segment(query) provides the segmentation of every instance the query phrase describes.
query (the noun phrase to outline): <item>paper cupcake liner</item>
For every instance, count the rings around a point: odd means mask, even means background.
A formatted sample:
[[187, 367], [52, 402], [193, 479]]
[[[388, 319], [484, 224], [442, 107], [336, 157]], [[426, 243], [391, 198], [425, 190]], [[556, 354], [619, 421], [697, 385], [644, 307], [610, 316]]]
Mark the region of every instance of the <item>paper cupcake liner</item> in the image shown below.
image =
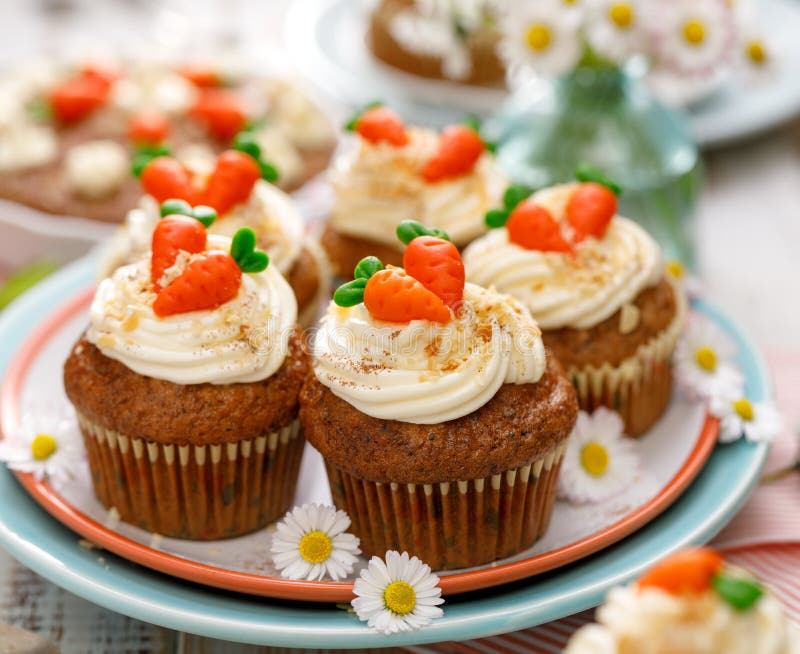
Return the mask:
[[105, 507], [116, 509], [124, 521], [146, 530], [167, 536], [197, 540], [208, 540], [232, 537], [259, 529], [283, 515], [291, 506], [305, 441], [298, 420], [278, 431], [252, 439], [217, 445], [170, 445], [129, 437], [91, 422], [79, 412], [78, 420], [87, 450], [95, 493]]
[[512, 555], [529, 547], [547, 530], [555, 500], [558, 475], [566, 446], [566, 440], [547, 455], [523, 467], [479, 479], [429, 484], [404, 484], [369, 482], [344, 471], [325, 461], [334, 504], [348, 513], [352, 521], [351, 531], [361, 539], [361, 548], [365, 555], [383, 556], [387, 550], [406, 551], [416, 556], [436, 570], [462, 568], [483, 564]]
[[580, 408], [591, 412], [602, 405], [619, 413], [624, 421], [626, 435], [634, 437], [639, 436], [653, 425], [664, 412], [670, 400], [672, 385], [671, 358], [685, 323], [687, 304], [682, 290], [673, 284], [676, 301], [676, 313], [671, 323], [661, 332], [639, 348], [635, 354], [615, 366], [608, 364], [601, 366], [572, 367], [567, 371], [577, 391]]

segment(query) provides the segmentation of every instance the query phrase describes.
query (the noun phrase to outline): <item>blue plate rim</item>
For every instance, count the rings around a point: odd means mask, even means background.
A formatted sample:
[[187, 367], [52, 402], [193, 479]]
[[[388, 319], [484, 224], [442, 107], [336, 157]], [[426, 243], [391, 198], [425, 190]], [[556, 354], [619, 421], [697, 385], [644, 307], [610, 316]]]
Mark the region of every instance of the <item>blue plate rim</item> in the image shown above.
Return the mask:
[[[21, 563], [70, 592], [119, 613], [168, 628], [236, 642], [282, 646], [338, 648], [406, 645], [483, 637], [526, 628], [598, 605], [608, 588], [631, 579], [665, 555], [684, 546], [709, 541], [738, 510], [758, 481], [769, 447], [740, 443], [717, 447], [702, 473], [672, 508], [637, 533], [587, 559], [525, 584], [521, 582], [486, 593], [448, 600], [445, 616], [424, 630], [387, 637], [370, 630], [352, 616], [330, 607], [297, 605], [215, 591], [141, 568], [104, 551], [101, 565], [98, 555], [77, 546], [77, 537], [53, 519], [29, 498], [7, 469], [0, 470], [0, 487], [12, 495], [18, 494], [19, 502], [8, 495], [0, 510], [0, 544]], [[48, 313], [53, 305], [92, 281], [98, 257], [91, 254], [62, 270], [10, 305], [0, 317], [0, 342], [7, 344], [0, 356], [0, 370], [5, 370], [15, 346], [23, 340], [29, 326]], [[655, 535], [660, 524], [665, 530], [693, 510], [698, 486], [707, 471], [721, 474], [719, 459], [733, 457], [738, 475], [729, 493], [711, 509], [702, 509], [702, 519], [668, 542]], [[738, 339], [751, 395], [756, 399], [772, 396], [771, 384], [763, 360], [742, 329], [707, 301], [699, 301], [695, 308], [707, 314]], [[26, 528], [55, 533], [62, 560], [50, 553], [46, 544], [26, 538]], [[564, 589], [539, 598], [536, 589], [559, 585]], [[646, 553], [640, 545], [655, 545]]]

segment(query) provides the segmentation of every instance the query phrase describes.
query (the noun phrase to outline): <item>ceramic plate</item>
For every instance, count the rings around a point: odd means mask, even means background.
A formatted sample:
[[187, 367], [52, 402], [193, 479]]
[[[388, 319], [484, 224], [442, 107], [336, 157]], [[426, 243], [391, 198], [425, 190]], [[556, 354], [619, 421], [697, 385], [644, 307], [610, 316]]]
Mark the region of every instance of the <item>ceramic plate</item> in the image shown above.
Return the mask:
[[[333, 96], [354, 106], [360, 106], [376, 99], [388, 101], [410, 119], [423, 123], [440, 124], [459, 119], [466, 113], [488, 114], [496, 110], [508, 95], [503, 88], [484, 88], [417, 77], [392, 68], [372, 57], [365, 44], [366, 25], [364, 3], [351, 0], [297, 0], [291, 4], [286, 23], [286, 41], [294, 59], [302, 72]], [[693, 103], [688, 110], [691, 129], [700, 145], [707, 148], [742, 139], [786, 121], [800, 112], [800, 84], [796, 72], [800, 65], [800, 6], [796, 0], [762, 0], [757, 7], [760, 26], [775, 54], [776, 66], [760, 79], [751, 81], [743, 80], [741, 75], [731, 75], [702, 100]]]
[[[768, 449], [741, 442], [715, 448], [700, 474], [677, 501], [659, 517], [619, 542], [590, 557], [536, 577], [535, 582], [523, 581], [486, 591], [449, 597], [444, 617], [425, 630], [388, 638], [368, 630], [351, 615], [330, 606], [275, 601], [217, 590], [153, 572], [112, 554], [80, 547], [78, 537], [44, 512], [5, 469], [0, 469], [0, 544], [29, 567], [72, 592], [111, 609], [153, 623], [180, 630], [239, 642], [301, 647], [358, 647], [396, 645], [473, 638], [520, 629], [585, 609], [599, 602], [607, 589], [640, 573], [657, 559], [682, 546], [709, 540], [734, 514], [757, 480]], [[64, 269], [12, 305], [0, 319], [0, 371], [7, 372], [13, 356], [64, 299], [76, 296], [89, 284], [96, 261], [86, 258]], [[758, 401], [770, 393], [761, 359], [734, 325], [711, 306], [700, 304], [698, 309], [707, 313], [738, 340], [741, 350], [739, 362], [748, 377], [748, 394]], [[52, 386], [59, 386], [60, 360], [40, 363]]]
[[[444, 595], [486, 588], [552, 570], [593, 553], [625, 537], [663, 512], [698, 474], [716, 442], [717, 422], [706, 416], [703, 405], [674, 401], [661, 421], [639, 442], [643, 464], [636, 483], [626, 492], [605, 503], [580, 506], [557, 502], [547, 534], [529, 549], [513, 557], [472, 569], [443, 573], [442, 586]], [[352, 595], [352, 581], [367, 561], [363, 558], [348, 582], [302, 582], [281, 579], [269, 560], [271, 528], [233, 539], [197, 542], [157, 536], [115, 519], [95, 498], [89, 477], [79, 477], [57, 491], [46, 483], [35, 481], [31, 475], [18, 475], [28, 492], [52, 515], [90, 541], [131, 560], [175, 576], [229, 590], [288, 599], [312, 601], [348, 601]], [[70, 437], [79, 442], [81, 437], [61, 384], [60, 369], [72, 346], [85, 328], [93, 289], [90, 285], [47, 316], [25, 340], [8, 368], [0, 398], [3, 432], [13, 433], [22, 414], [35, 416], [44, 410], [73, 416]], [[322, 457], [308, 445], [304, 458], [294, 501], [298, 506], [307, 502], [332, 503]]]

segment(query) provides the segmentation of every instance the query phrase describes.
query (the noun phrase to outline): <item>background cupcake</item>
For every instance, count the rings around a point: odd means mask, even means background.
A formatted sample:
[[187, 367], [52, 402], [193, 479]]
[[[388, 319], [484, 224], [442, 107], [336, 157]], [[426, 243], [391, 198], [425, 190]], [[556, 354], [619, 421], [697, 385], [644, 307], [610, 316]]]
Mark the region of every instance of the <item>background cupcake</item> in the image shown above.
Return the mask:
[[196, 156], [185, 164], [171, 157], [157, 157], [145, 165], [141, 173], [142, 185], [145, 195], [140, 199], [138, 207], [129, 212], [125, 223], [108, 246], [101, 267], [101, 275], [108, 276], [117, 266], [137, 260], [150, 249], [153, 230], [164, 212], [192, 213], [194, 205], [210, 206], [218, 215], [208, 228], [209, 233], [233, 236], [241, 227], [249, 227], [256, 234], [257, 246], [268, 253], [272, 265], [284, 275], [295, 293], [298, 305], [300, 325], [310, 325], [316, 320], [323, 298], [327, 299], [329, 291], [328, 266], [324, 253], [314, 239], [306, 236], [304, 220], [295, 207], [291, 198], [272, 183], [281, 173], [262, 157], [260, 146], [252, 140], [252, 134], [243, 133], [235, 140], [239, 149], [226, 151], [217, 156]]
[[348, 278], [359, 260], [370, 255], [377, 256], [387, 264], [399, 265], [402, 257], [402, 245], [395, 239], [395, 229], [403, 220], [418, 220], [426, 225], [446, 231], [459, 248], [487, 231], [482, 218], [485, 212], [499, 203], [508, 180], [473, 126], [452, 125], [440, 133], [424, 128], [406, 127], [398, 116], [386, 107], [370, 107], [352, 120], [349, 126], [356, 134], [356, 141], [350, 151], [339, 158], [331, 174], [335, 201], [321, 241], [337, 274]]
[[325, 459], [335, 504], [349, 513], [365, 554], [383, 554], [388, 548], [412, 552], [436, 569], [464, 567], [488, 562], [528, 548], [546, 529], [554, 502], [558, 473], [565, 445], [578, 413], [574, 390], [555, 359], [546, 358], [538, 327], [524, 307], [511, 298], [464, 282], [462, 261], [452, 243], [433, 236], [419, 223], [399, 228], [408, 246], [403, 257], [405, 268], [384, 267], [373, 257], [359, 265], [354, 281], [340, 287], [315, 337], [315, 375], [309, 376], [301, 397], [301, 418], [308, 438]]
[[721, 555], [707, 548], [693, 548], [676, 553], [657, 565], [631, 586], [612, 589], [596, 614], [597, 624], [587, 625], [576, 632], [565, 650], [566, 654], [625, 654], [629, 652], [646, 652], [650, 654], [748, 654], [759, 652], [774, 654], [792, 654], [800, 650], [800, 632], [788, 621], [778, 600], [750, 574], [743, 570], [726, 565]]
[[468, 247], [463, 255], [469, 280], [513, 295], [529, 308], [543, 330], [544, 343], [563, 364], [578, 391], [581, 408], [590, 411], [603, 405], [622, 414], [627, 434], [635, 437], [649, 428], [664, 412], [670, 397], [672, 383], [670, 359], [683, 324], [686, 308], [685, 297], [666, 273], [658, 245], [639, 225], [616, 214], [616, 196], [609, 187], [593, 182], [562, 184], [536, 193], [529, 198], [513, 186], [506, 196], [506, 207], [489, 213], [486, 220], [497, 228]]
[[485, 85], [501, 84], [505, 76], [505, 69], [496, 51], [499, 38], [495, 11], [491, 3], [480, 0], [468, 2], [419, 2], [415, 0], [382, 0], [371, 12], [367, 44], [374, 55], [387, 64], [415, 75], [437, 79], [446, 79], [466, 84]]
[[153, 254], [118, 270], [100, 284], [90, 310], [90, 326], [73, 349], [63, 368], [65, 389], [76, 409], [88, 454], [95, 492], [105, 507], [116, 507], [124, 521], [163, 535], [195, 539], [212, 539], [233, 536], [256, 529], [275, 519], [290, 507], [304, 443], [297, 418], [299, 389], [309, 367], [300, 334], [295, 328], [297, 309], [291, 289], [263, 252], [254, 250], [254, 233], [244, 228], [233, 238], [206, 234], [202, 223], [189, 216], [170, 216], [161, 221], [153, 234]]

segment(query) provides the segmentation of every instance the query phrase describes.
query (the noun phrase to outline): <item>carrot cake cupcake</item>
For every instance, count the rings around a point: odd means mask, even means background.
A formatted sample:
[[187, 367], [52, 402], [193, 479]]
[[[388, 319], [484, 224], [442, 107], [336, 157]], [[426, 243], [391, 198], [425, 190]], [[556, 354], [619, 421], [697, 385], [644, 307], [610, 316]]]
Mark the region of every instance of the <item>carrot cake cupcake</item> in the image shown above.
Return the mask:
[[695, 548], [682, 551], [664, 560], [631, 586], [612, 589], [605, 602], [596, 612], [597, 624], [587, 625], [576, 632], [565, 649], [565, 654], [800, 654], [800, 632], [787, 618], [779, 601], [748, 572], [726, 564], [720, 554], [707, 548]]
[[123, 520], [155, 533], [189, 539], [213, 539], [234, 536], [260, 528], [283, 514], [291, 504], [304, 443], [298, 419], [298, 392], [309, 371], [309, 360], [296, 322], [297, 306], [292, 290], [264, 253], [255, 249], [255, 234], [244, 227], [233, 238], [207, 233], [198, 218], [172, 214], [159, 222], [153, 234], [152, 254], [121, 268], [99, 285], [90, 310], [90, 326], [74, 347], [64, 366], [65, 393], [75, 407], [87, 450], [95, 493], [104, 506], [117, 508]]
[[555, 498], [557, 478], [566, 443], [577, 416], [576, 392], [554, 358], [546, 356], [538, 327], [526, 309], [513, 298], [464, 282], [463, 264], [454, 245], [420, 223], [402, 222], [397, 232], [407, 246], [402, 256], [404, 268], [385, 266], [375, 257], [364, 258], [355, 270], [355, 279], [339, 288], [317, 332], [313, 346], [314, 368], [302, 391], [300, 415], [308, 440], [324, 457], [335, 504], [349, 514], [365, 555], [382, 555], [386, 550], [411, 551], [436, 569], [451, 569], [486, 563], [526, 549], [546, 531]]
[[617, 199], [613, 188], [591, 180], [560, 185], [540, 191], [528, 198], [515, 186], [505, 196], [505, 208], [487, 213], [487, 223], [496, 228], [468, 247], [463, 255], [469, 281], [491, 287], [516, 297], [530, 310], [543, 331], [544, 343], [564, 366], [577, 389], [581, 407], [589, 412], [602, 405], [621, 413], [628, 436], [638, 436], [649, 428], [663, 413], [669, 401], [672, 384], [670, 360], [684, 322], [686, 307], [684, 295], [667, 274], [658, 245], [639, 225], [616, 214]]
[[440, 132], [420, 127], [407, 127], [395, 113], [386, 107], [373, 106], [354, 118], [348, 126], [357, 135], [352, 149], [338, 160], [332, 173], [334, 204], [322, 240], [336, 274], [349, 277], [359, 260], [369, 255], [379, 256], [386, 264], [398, 265], [402, 257], [402, 248], [394, 237], [395, 228], [404, 220], [415, 220], [446, 231], [459, 248], [486, 232], [483, 214], [499, 203], [508, 180], [473, 126], [453, 125]]
[[476, 85], [502, 85], [505, 75], [505, 69], [496, 51], [499, 39], [496, 10], [492, 2], [481, 0], [465, 2], [426, 2], [418, 0], [381, 0], [371, 13], [367, 44], [373, 54], [381, 61], [400, 70], [419, 76]]
[[258, 247], [266, 251], [272, 263], [286, 278], [296, 295], [300, 324], [306, 326], [315, 322], [323, 301], [329, 297], [329, 274], [325, 254], [315, 240], [306, 236], [304, 221], [289, 196], [264, 178], [275, 179], [271, 165], [263, 159], [258, 143], [240, 137], [237, 146], [248, 150], [229, 150], [209, 159], [197, 158], [188, 167], [169, 157], [159, 157], [146, 164], [141, 174], [144, 195], [136, 208], [129, 212], [126, 221], [106, 248], [101, 267], [101, 276], [107, 276], [119, 265], [137, 260], [150, 249], [153, 231], [163, 214], [178, 213], [189, 215], [212, 208], [217, 217], [208, 228], [209, 233], [233, 236], [241, 227], [249, 227], [256, 233]]
[[128, 173], [143, 154], [171, 152], [182, 158], [201, 151], [212, 156], [230, 146], [232, 137], [250, 125], [259, 144], [270, 151], [270, 157], [283, 171], [277, 182], [284, 189], [294, 189], [325, 168], [335, 145], [335, 134], [325, 117], [294, 85], [282, 80], [267, 80], [212, 66], [186, 66], [168, 62], [143, 60], [62, 65], [52, 63], [21, 70], [0, 81], [3, 98], [0, 110], [0, 197], [49, 214], [77, 216], [105, 222], [122, 222], [127, 212], [134, 207], [139, 195], [138, 186]]

